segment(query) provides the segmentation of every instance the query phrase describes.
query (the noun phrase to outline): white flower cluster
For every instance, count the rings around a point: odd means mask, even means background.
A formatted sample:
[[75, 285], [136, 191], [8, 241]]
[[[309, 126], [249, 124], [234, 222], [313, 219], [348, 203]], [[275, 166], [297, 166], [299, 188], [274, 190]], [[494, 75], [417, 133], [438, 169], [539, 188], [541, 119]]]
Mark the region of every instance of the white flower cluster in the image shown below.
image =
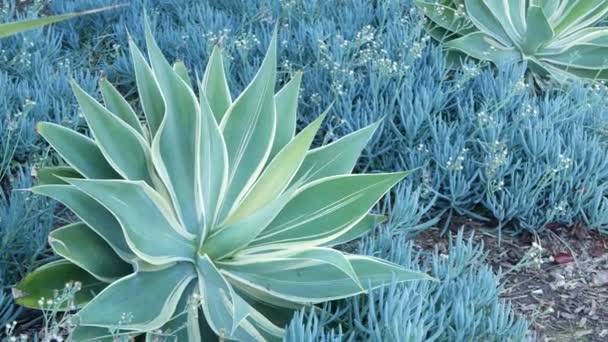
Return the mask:
[[465, 160], [465, 156], [468, 151], [468, 149], [466, 148], [462, 148], [456, 158], [450, 157], [448, 159], [445, 166], [449, 170], [457, 172], [462, 171], [464, 167], [463, 163]]

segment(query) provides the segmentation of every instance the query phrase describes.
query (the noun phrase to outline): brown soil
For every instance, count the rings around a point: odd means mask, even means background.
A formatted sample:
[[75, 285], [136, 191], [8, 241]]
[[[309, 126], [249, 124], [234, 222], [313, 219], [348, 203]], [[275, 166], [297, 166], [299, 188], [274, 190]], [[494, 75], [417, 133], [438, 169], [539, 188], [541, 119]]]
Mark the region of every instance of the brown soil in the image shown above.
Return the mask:
[[[451, 224], [453, 233], [463, 227], [466, 236], [473, 234], [476, 241], [484, 244], [486, 250], [489, 254], [487, 261], [497, 272], [502, 274], [503, 297], [511, 301], [515, 312], [527, 318], [539, 341], [553, 342], [586, 341], [592, 342], [608, 341], [608, 237], [580, 226], [569, 227], [555, 226], [537, 235], [526, 233], [514, 235], [503, 233], [499, 244], [497, 230], [484, 224], [467, 219], [457, 218]], [[435, 246], [446, 251], [448, 234], [440, 235], [440, 229], [429, 229], [416, 237], [417, 243], [427, 248]], [[535, 262], [531, 256], [534, 251], [539, 249], [532, 244], [542, 245], [542, 264]]]

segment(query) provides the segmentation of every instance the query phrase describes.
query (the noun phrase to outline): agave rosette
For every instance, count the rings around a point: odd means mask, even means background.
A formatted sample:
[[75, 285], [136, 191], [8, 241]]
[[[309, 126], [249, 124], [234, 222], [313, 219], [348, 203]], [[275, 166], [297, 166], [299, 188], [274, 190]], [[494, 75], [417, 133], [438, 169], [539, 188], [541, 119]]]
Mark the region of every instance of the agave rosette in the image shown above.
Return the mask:
[[476, 59], [489, 61], [495, 64], [526, 61], [531, 71], [540, 76], [549, 75], [558, 80], [581, 78], [601, 80], [608, 79], [608, 27], [598, 26], [608, 13], [608, 0], [416, 0], [416, 4], [421, 8], [428, 19], [427, 32], [442, 43], [457, 58], [467, 55]]
[[347, 254], [331, 247], [354, 239], [371, 230], [383, 216], [368, 214], [371, 207], [407, 173], [350, 174], [358, 157], [378, 124], [374, 124], [325, 146], [309, 150], [325, 113], [296, 135], [296, 111], [301, 74], [297, 74], [275, 94], [276, 62], [276, 31], [259, 71], [246, 89], [234, 101], [230, 96], [219, 46], [214, 47], [196, 96], [185, 66], [178, 62], [172, 67], [163, 56], [146, 23], [148, 59], [130, 42], [139, 97], [145, 118], [142, 122], [129, 104], [106, 79], [100, 82], [105, 107], [73, 83], [73, 90], [94, 139], [53, 123], [39, 123], [38, 131], [70, 166], [39, 169], [39, 183], [31, 191], [59, 200], [82, 220], [51, 232], [50, 245], [62, 259], [35, 270], [14, 288], [18, 303], [37, 308], [39, 299], [72, 280], [82, 284], [76, 298], [78, 326], [73, 335], [75, 341], [107, 336], [109, 329], [133, 336], [155, 330], [175, 332], [180, 340], [207, 340], [213, 336], [245, 341], [279, 340], [292, 311], [313, 304], [359, 294], [387, 283], [431, 278], [377, 258]]

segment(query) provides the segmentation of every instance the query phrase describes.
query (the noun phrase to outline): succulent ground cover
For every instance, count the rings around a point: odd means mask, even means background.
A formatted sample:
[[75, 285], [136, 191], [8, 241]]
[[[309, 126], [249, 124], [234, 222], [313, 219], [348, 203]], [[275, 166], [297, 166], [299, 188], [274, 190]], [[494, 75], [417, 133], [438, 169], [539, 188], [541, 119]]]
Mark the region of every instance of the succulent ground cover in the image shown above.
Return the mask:
[[[456, 232], [462, 225], [466, 226], [465, 235], [474, 233], [475, 244], [483, 244], [489, 253], [485, 261], [501, 275], [502, 290], [501, 295], [511, 301], [514, 311], [528, 318], [531, 326], [537, 334], [537, 339], [543, 341], [604, 341], [608, 334], [608, 238], [596, 232], [590, 232], [581, 226], [573, 227], [553, 226], [549, 232], [540, 236], [525, 234], [503, 236], [500, 243], [493, 229], [484, 223], [464, 218], [458, 218], [450, 230]], [[415, 240], [422, 246], [437, 246], [441, 252], [445, 252], [450, 239], [447, 235], [442, 237], [432, 229], [417, 236]]]
[[[88, 93], [96, 95], [101, 73], [112, 82], [135, 108], [139, 108], [128, 47], [128, 32], [139, 46], [144, 46], [143, 13], [148, 10], [159, 46], [170, 62], [182, 60], [197, 78], [217, 41], [227, 53], [228, 84], [238, 94], [254, 76], [270, 40], [273, 24], [279, 23], [277, 84], [282, 85], [303, 70], [297, 130], [311, 124], [333, 101], [332, 114], [327, 117], [312, 144], [314, 148], [384, 119], [357, 162], [355, 173], [416, 169], [415, 173], [388, 195], [373, 211], [387, 214], [388, 221], [369, 237], [339, 249], [384, 258], [411, 269], [419, 268], [443, 281], [432, 285], [408, 284], [374, 292], [371, 296], [336, 302], [316, 313], [299, 312], [285, 330], [288, 341], [362, 339], [382, 341], [397, 337], [418, 341], [525, 340], [529, 325], [533, 334], [559, 341], [579, 332], [581, 340], [601, 340], [602, 288], [592, 285], [602, 277], [602, 247], [597, 246], [608, 226], [608, 173], [606, 89], [601, 83], [568, 83], [538, 88], [527, 82], [524, 65], [516, 64], [498, 68], [467, 62], [461, 70], [450, 70], [441, 47], [425, 34], [425, 20], [410, 1], [207, 1], [158, 0], [146, 2], [134, 1], [124, 9], [74, 20], [0, 41], [0, 249], [0, 323], [18, 321], [14, 334], [40, 332], [41, 317], [14, 304], [10, 290], [26, 273], [54, 259], [46, 243], [49, 231], [78, 219], [56, 202], [21, 191], [36, 184], [40, 167], [61, 165], [61, 161], [35, 132], [36, 122], [47, 121], [89, 134], [68, 83], [73, 78]], [[2, 18], [12, 19], [70, 12], [113, 4], [117, 1], [19, 1], [18, 9], [3, 1]], [[523, 266], [500, 277], [496, 276], [529, 256], [535, 238], [548, 251], [542, 257], [557, 256], [559, 260], [575, 256], [577, 261], [558, 265], [547, 261], [539, 271]], [[460, 227], [476, 231], [472, 245], [462, 242], [442, 250], [450, 230], [455, 238]], [[562, 272], [566, 286], [552, 287], [554, 270]], [[572, 314], [578, 325], [572, 329], [559, 329]], [[485, 254], [478, 243], [485, 239], [486, 264], [480, 262]], [[501, 298], [513, 300], [513, 310]], [[50, 324], [42, 331], [58, 330]], [[598, 310], [591, 311], [595, 299]], [[519, 239], [526, 234], [534, 239]]]

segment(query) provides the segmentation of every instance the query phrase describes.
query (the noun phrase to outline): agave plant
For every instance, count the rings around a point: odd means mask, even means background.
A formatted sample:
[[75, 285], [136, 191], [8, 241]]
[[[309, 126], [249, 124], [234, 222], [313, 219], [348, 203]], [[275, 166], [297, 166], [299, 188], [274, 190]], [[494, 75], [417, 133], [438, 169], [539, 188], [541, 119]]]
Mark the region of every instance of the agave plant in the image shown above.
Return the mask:
[[525, 61], [536, 76], [551, 76], [555, 79], [562, 81], [566, 79], [581, 78], [600, 80], [608, 79], [608, 27], [598, 26], [608, 12], [608, 0], [415, 0], [417, 6], [421, 8], [429, 21], [426, 27], [429, 34], [441, 42], [452, 53], [452, 57], [460, 58], [464, 54], [479, 60], [489, 61], [495, 64]]
[[383, 218], [369, 213], [372, 206], [407, 173], [350, 174], [362, 149], [379, 124], [373, 124], [321, 148], [309, 149], [326, 113], [295, 135], [297, 103], [301, 74], [297, 74], [276, 93], [276, 31], [260, 68], [248, 87], [233, 101], [227, 84], [220, 46], [214, 47], [196, 95], [183, 62], [171, 66], [160, 52], [147, 23], [145, 29], [149, 63], [131, 40], [130, 45], [139, 97], [146, 120], [140, 121], [134, 109], [106, 79], [100, 82], [105, 107], [73, 83], [73, 90], [94, 139], [53, 123], [39, 123], [37, 130], [70, 166], [39, 169], [38, 184], [31, 191], [59, 200], [82, 220], [51, 232], [48, 242], [61, 259], [35, 270], [14, 287], [15, 299], [24, 306], [39, 308], [66, 284], [78, 283], [81, 288], [70, 307], [79, 309], [75, 317], [78, 324], [72, 337], [75, 341], [98, 339], [113, 334], [137, 335], [151, 331], [174, 332], [180, 341], [215, 340], [217, 335], [229, 340], [260, 341], [280, 339], [293, 311], [314, 304], [364, 293], [388, 282], [430, 279], [427, 275], [411, 271], [381, 259], [344, 253], [332, 248], [363, 235]]

